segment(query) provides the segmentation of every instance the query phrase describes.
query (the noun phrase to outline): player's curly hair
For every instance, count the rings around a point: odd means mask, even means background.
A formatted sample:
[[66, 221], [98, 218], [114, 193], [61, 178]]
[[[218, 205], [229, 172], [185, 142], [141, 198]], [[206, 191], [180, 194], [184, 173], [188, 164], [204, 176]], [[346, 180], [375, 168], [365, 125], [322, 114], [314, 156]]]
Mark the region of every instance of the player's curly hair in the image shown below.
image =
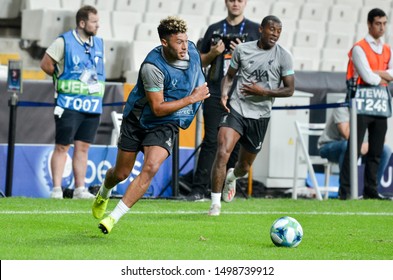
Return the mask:
[[165, 39], [172, 34], [185, 33], [187, 32], [187, 26], [186, 22], [178, 17], [174, 16], [169, 16], [166, 18], [161, 20], [159, 25], [157, 29], [158, 30], [159, 38], [161, 39]]

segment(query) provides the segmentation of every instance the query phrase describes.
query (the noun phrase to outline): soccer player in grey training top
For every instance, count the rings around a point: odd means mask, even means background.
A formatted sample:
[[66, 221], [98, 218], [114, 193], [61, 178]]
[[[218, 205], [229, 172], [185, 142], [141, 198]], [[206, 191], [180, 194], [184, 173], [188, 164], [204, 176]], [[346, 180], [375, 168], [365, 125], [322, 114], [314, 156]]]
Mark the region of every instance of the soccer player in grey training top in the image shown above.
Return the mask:
[[[277, 43], [282, 30], [282, 23], [276, 16], [270, 15], [264, 18], [259, 29], [261, 35], [259, 40], [239, 44], [234, 51], [227, 74], [222, 81], [222, 89], [221, 102], [226, 111], [221, 121], [218, 136], [218, 147], [212, 171], [212, 203], [208, 214], [212, 216], [219, 216], [221, 208], [221, 190], [223, 201], [228, 202], [232, 201], [236, 191], [236, 178], [246, 175], [261, 148], [264, 137], [266, 133], [271, 113], [272, 105], [276, 97], [291, 97], [294, 92], [294, 75], [292, 55]], [[241, 146], [238, 160], [234, 168], [229, 169], [226, 176], [226, 164], [235, 145], [239, 140]], [[228, 93], [237, 74], [238, 81], [232, 94], [229, 99]], [[224, 178], [225, 184], [223, 190]]]

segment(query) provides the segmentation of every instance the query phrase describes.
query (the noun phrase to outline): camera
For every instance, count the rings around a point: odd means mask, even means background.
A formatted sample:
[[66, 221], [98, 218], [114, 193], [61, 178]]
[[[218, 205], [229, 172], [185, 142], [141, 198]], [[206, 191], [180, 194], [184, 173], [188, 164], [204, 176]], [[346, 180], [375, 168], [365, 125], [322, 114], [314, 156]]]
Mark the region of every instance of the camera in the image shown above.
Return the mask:
[[240, 39], [241, 42], [245, 42], [245, 41], [247, 37], [248, 33], [240, 34], [233, 34], [235, 33], [225, 34], [217, 32], [213, 32], [211, 40], [211, 44], [214, 45], [215, 45], [220, 41], [218, 40], [222, 40], [225, 46], [226, 52], [229, 52], [230, 50], [230, 45], [231, 41], [237, 42], [236, 38], [237, 39]]

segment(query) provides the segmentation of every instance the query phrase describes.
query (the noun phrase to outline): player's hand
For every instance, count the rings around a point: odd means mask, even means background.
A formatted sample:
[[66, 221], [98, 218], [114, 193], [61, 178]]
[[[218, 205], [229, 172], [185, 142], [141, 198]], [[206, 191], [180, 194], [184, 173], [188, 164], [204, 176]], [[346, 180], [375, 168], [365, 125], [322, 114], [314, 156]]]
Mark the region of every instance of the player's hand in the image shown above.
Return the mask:
[[221, 96], [221, 101], [220, 99], [221, 104], [226, 112], [229, 113], [230, 111], [230, 110], [227, 106], [228, 96]]
[[191, 94], [190, 96], [191, 98], [191, 102], [192, 104], [197, 102], [202, 101], [207, 98], [210, 97], [210, 93], [206, 82], [200, 86], [195, 88]]
[[259, 96], [265, 96], [267, 95], [263, 88], [259, 86], [254, 82], [251, 82], [251, 84], [242, 84], [242, 88], [241, 86], [240, 91], [244, 96], [254, 95]]

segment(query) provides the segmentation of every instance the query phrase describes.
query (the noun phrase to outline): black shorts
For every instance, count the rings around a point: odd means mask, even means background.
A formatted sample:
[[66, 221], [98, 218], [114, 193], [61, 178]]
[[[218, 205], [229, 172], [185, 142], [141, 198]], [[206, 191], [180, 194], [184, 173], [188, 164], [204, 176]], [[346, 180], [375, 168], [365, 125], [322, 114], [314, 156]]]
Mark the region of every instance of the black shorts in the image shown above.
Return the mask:
[[231, 109], [230, 113], [224, 113], [222, 119], [218, 127], [229, 127], [233, 129], [238, 132], [242, 136], [239, 140], [240, 144], [250, 153], [257, 154], [261, 150], [263, 141], [267, 131], [268, 125], [270, 118], [263, 118], [257, 119], [245, 118], [238, 113], [233, 109]]
[[125, 151], [134, 152], [143, 151], [143, 146], [157, 146], [162, 147], [167, 150], [169, 155], [172, 153], [172, 149], [175, 137], [177, 137], [179, 130], [177, 126], [173, 124], [164, 124], [159, 126], [152, 129], [146, 129], [140, 126], [139, 121], [132, 112], [125, 118], [123, 118], [120, 131], [120, 136], [118, 142], [118, 148]]
[[95, 138], [100, 121], [100, 114], [94, 114], [84, 113], [72, 110], [65, 109], [61, 116], [54, 115], [55, 121], [56, 131], [55, 142], [56, 144], [67, 145], [72, 144], [75, 140], [82, 141], [88, 143], [93, 143]]

